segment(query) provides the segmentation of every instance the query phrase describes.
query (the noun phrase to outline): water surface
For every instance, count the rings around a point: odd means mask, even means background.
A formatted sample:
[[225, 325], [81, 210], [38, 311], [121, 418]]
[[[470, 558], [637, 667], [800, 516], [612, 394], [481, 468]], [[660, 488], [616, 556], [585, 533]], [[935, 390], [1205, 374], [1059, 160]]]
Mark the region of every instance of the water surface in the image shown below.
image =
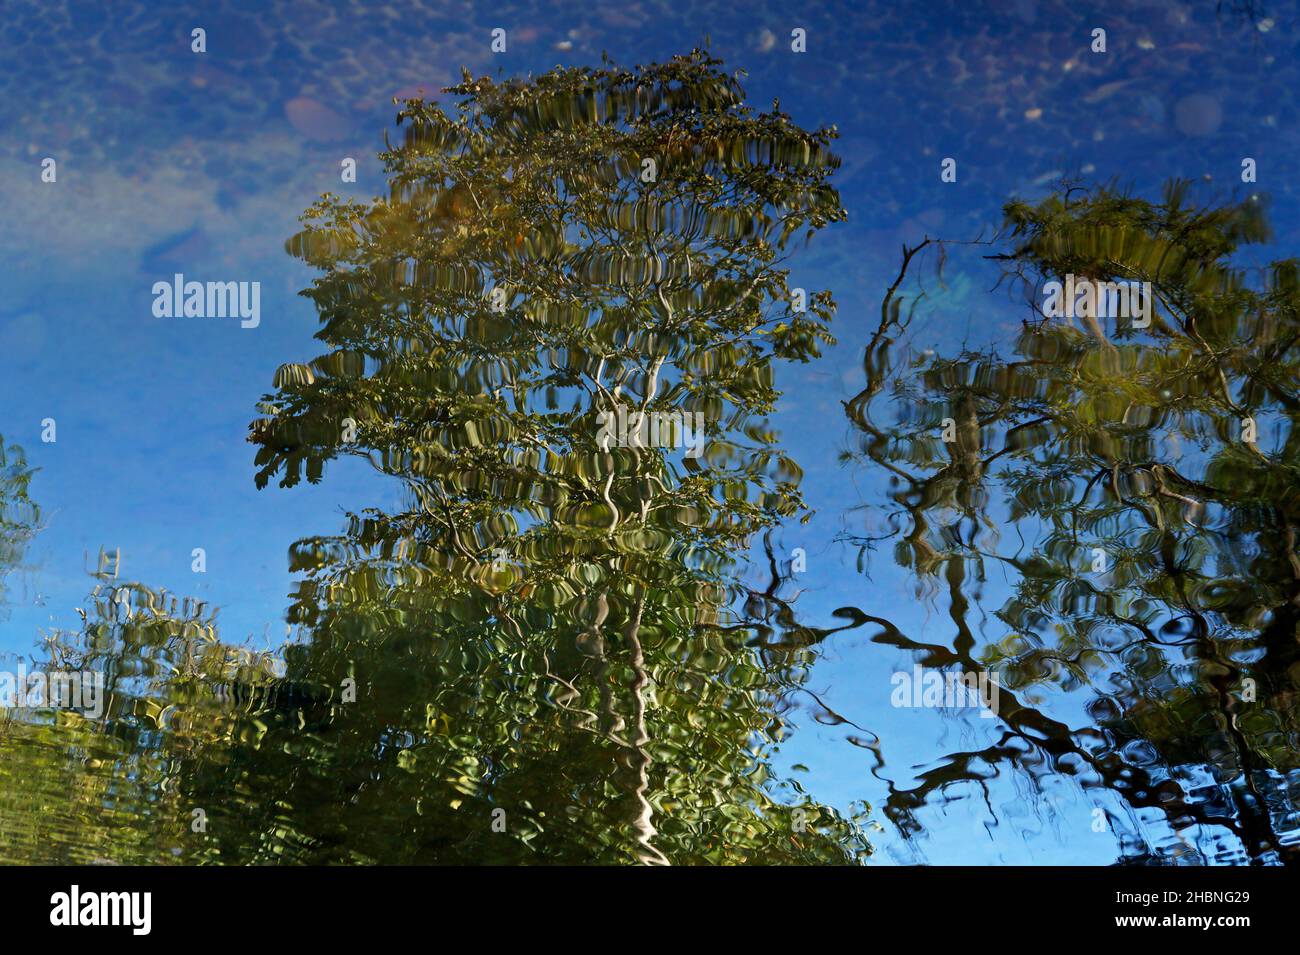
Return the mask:
[[[1297, 853], [1295, 310], [1285, 261], [1295, 252], [1296, 18], [1292, 5], [1137, 3], [1118, 7], [1026, 2], [778, 7], [738, 12], [727, 4], [476, 8], [430, 4], [219, 4], [157, 13], [149, 5], [15, 4], [1, 32], [5, 271], [0, 320], [0, 490], [5, 664], [102, 672], [111, 700], [97, 719], [66, 711], [10, 712], [3, 733], [0, 842], [9, 861], [310, 862], [1285, 863]], [[743, 126], [600, 146], [590, 116], [631, 115], [569, 88], [496, 104], [514, 117], [475, 148], [418, 112], [397, 126], [394, 99], [421, 96], [454, 115], [462, 67], [502, 83], [551, 71], [667, 63], [705, 47], [757, 114], [778, 106], [789, 128], [766, 138]], [[789, 195], [747, 179], [755, 203], [809, 215], [758, 294], [775, 335], [759, 336], [738, 276], [769, 275], [746, 210], [697, 184], [649, 205], [639, 160], [652, 151], [666, 185], [684, 168], [833, 187]], [[1164, 292], [1150, 329], [1038, 316], [1043, 281], [1105, 268]], [[601, 447], [599, 413], [622, 403], [704, 416], [711, 443], [701, 451]], [[187, 280], [260, 283], [260, 319], [157, 317], [155, 283]], [[899, 682], [921, 672], [992, 674], [1000, 693], [993, 708], [897, 704]], [[361, 252], [298, 221], [324, 192], [384, 207], [362, 228]], [[672, 109], [707, 114], [732, 87], [719, 80], [683, 89]], [[556, 228], [524, 189], [531, 177], [574, 205]], [[1219, 210], [1186, 231], [1172, 208]], [[1104, 208], [1106, 184], [1148, 206]], [[791, 289], [830, 295], [793, 312]], [[496, 184], [493, 195], [456, 192], [451, 182]], [[501, 314], [486, 295], [497, 283], [510, 291]]]

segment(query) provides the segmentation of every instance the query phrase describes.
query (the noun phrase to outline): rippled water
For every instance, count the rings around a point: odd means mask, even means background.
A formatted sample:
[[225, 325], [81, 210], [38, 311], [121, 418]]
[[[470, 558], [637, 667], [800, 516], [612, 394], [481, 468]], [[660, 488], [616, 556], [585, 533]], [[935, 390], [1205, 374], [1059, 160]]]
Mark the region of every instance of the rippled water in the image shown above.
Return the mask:
[[[571, 16], [520, 6], [491, 13], [431, 5], [227, 4], [160, 15], [147, 6], [18, 4], [0, 32], [4, 180], [6, 293], [0, 312], [0, 679], [0, 845], [5, 861], [99, 863], [1292, 863], [1300, 850], [1300, 546], [1295, 199], [1295, 10], [1243, 4], [1140, 3], [1103, 15], [1030, 0], [1013, 4], [877, 5], [812, 13], [594, 4]], [[1051, 281], [1068, 300], [1087, 282], [1132, 282], [1090, 313], [1051, 314]], [[77, 698], [15, 698], [19, 675], [49, 692], [51, 674], [78, 674]]]

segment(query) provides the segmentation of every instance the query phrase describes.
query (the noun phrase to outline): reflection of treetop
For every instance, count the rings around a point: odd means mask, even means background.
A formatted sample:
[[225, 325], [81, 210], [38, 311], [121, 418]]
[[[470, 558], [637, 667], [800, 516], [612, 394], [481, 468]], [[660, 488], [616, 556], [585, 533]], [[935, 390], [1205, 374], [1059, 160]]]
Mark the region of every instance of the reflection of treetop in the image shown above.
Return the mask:
[[[408, 490], [406, 512], [356, 514], [345, 534], [295, 543], [292, 567], [306, 572], [289, 615], [303, 640], [285, 649], [283, 680], [248, 664], [233, 674], [223, 651], [188, 652], [192, 626], [167, 627], [143, 589], [117, 620], [101, 600], [80, 640], [118, 655], [105, 670], [160, 675], [157, 684], [137, 679], [109, 719], [168, 784], [214, 818], [208, 832], [176, 827], [187, 859], [222, 861], [428, 861], [855, 862], [870, 853], [857, 810], [847, 819], [773, 774], [769, 755], [786, 730], [783, 702], [804, 680], [809, 657], [795, 645], [777, 652], [748, 645], [755, 634], [796, 628], [777, 579], [729, 626], [735, 576], [720, 573], [749, 537], [799, 508], [798, 473], [761, 418], [775, 406], [774, 362], [815, 357], [834, 309], [829, 293], [794, 295], [783, 260], [787, 239], [844, 217], [828, 179], [832, 131], [802, 132], [780, 111], [754, 116], [713, 61], [697, 54], [640, 70], [558, 71], [525, 84], [465, 80], [455, 115], [416, 101], [400, 113], [407, 139], [385, 154], [391, 195], [366, 205], [324, 197], [288, 248], [323, 271], [310, 290], [329, 352], [307, 365], [284, 365], [253, 429], [260, 483], [318, 481], [335, 455], [361, 455]], [[616, 411], [702, 419], [707, 440], [699, 458], [670, 447], [602, 443], [600, 421]], [[242, 709], [231, 721], [212, 718], [209, 704], [235, 699]], [[39, 759], [41, 739], [23, 739], [21, 769]], [[186, 821], [170, 802], [161, 811], [169, 822]]]
[[[310, 289], [330, 351], [308, 365], [283, 366], [254, 431], [260, 486], [278, 474], [283, 485], [320, 480], [325, 460], [340, 454], [366, 455], [377, 468], [405, 479], [414, 503], [409, 513], [383, 519], [388, 540], [417, 532], [423, 545], [479, 560], [499, 546], [519, 556], [521, 530], [570, 550], [580, 541], [662, 552], [670, 538], [718, 555], [800, 505], [797, 466], [780, 452], [761, 418], [774, 407], [773, 361], [815, 358], [834, 309], [829, 293], [794, 294], [784, 259], [788, 239], [846, 217], [828, 177], [838, 162], [827, 150], [835, 130], [802, 131], [781, 110], [753, 113], [735, 80], [699, 52], [641, 69], [560, 69], [528, 81], [472, 80], [448, 90], [461, 99], [451, 115], [437, 104], [410, 100], [398, 115], [406, 139], [383, 154], [391, 193], [367, 205], [326, 196], [304, 216], [306, 228], [288, 242], [289, 250], [324, 271]], [[596, 420], [622, 406], [633, 412], [702, 413], [708, 445], [698, 462], [661, 448], [601, 448]]]
[[[28, 494], [33, 471], [27, 466], [22, 448], [16, 445], [5, 446], [4, 439], [0, 435], [0, 580], [21, 561], [27, 544], [37, 529], [40, 519], [39, 510]], [[0, 586], [0, 599], [5, 593]]]
[[[848, 405], [863, 457], [890, 475], [896, 561], [932, 581], [946, 581], [956, 629], [952, 649], [885, 634], [876, 640], [924, 653], [931, 664], [996, 669], [1003, 692], [1000, 715], [1020, 743], [1075, 764], [1085, 784], [1113, 789], [1134, 809], [1158, 805], [1178, 831], [1194, 823], [1231, 830], [1249, 858], [1295, 857], [1293, 781], [1276, 774], [1295, 773], [1296, 675], [1300, 662], [1300, 437], [1297, 383], [1300, 379], [1299, 285], [1295, 259], [1276, 261], [1255, 282], [1233, 262], [1242, 245], [1268, 238], [1269, 228], [1258, 200], [1199, 207], [1188, 203], [1188, 184], [1175, 181], [1155, 203], [1110, 189], [1068, 190], [1034, 205], [1014, 201], [1005, 208], [1013, 249], [995, 257], [1022, 277], [1031, 312], [1009, 358], [992, 351], [930, 356], [901, 371], [889, 406], [877, 400], [894, 368], [889, 349], [907, 325], [898, 282], [886, 297], [879, 328], [867, 348], [867, 386]], [[1039, 306], [1044, 282], [1069, 276], [1150, 283], [1156, 306], [1150, 327], [1085, 314], [1077, 322], [1044, 317]], [[1088, 711], [1099, 725], [1075, 731], [1031, 706], [1034, 688], [1095, 689]], [[965, 616], [969, 590], [1004, 574], [1010, 588], [991, 641], [980, 649]], [[981, 760], [1031, 762], [1005, 748], [958, 758], [916, 789], [895, 795], [885, 811], [899, 818]], [[1208, 798], [1197, 786], [1211, 776], [1224, 787]]]
[[[844, 216], [830, 187], [829, 132], [803, 133], [782, 114], [751, 115], [735, 83], [700, 54], [636, 71], [560, 71], [522, 85], [465, 80], [457, 116], [416, 101], [401, 111], [406, 143], [385, 153], [391, 197], [365, 205], [324, 197], [288, 248], [324, 271], [311, 288], [330, 352], [307, 365], [284, 365], [254, 429], [260, 485], [322, 479], [324, 462], [341, 453], [363, 456], [408, 489], [407, 512], [357, 514], [343, 536], [302, 540], [292, 550], [293, 569], [308, 571], [289, 614], [304, 639], [284, 652], [285, 680], [212, 673], [249, 704], [249, 719], [202, 751], [186, 745], [175, 775], [193, 803], [229, 817], [186, 843], [191, 858], [261, 861], [858, 861], [870, 851], [856, 820], [814, 804], [795, 783], [775, 780], [767, 759], [785, 730], [781, 702], [805, 677], [807, 659], [795, 649], [770, 656], [746, 643], [765, 622], [724, 625], [732, 595], [719, 572], [749, 536], [799, 508], [798, 474], [760, 418], [776, 403], [772, 363], [815, 357], [834, 308], [828, 293], [794, 297], [782, 260], [786, 239]], [[671, 448], [601, 444], [598, 421], [616, 410], [702, 417], [709, 441], [698, 459]], [[138, 617], [109, 630], [113, 646], [130, 646]], [[357, 698], [341, 702], [337, 690], [351, 682]], [[780, 604], [775, 580], [761, 604]], [[783, 603], [780, 627], [794, 625]]]

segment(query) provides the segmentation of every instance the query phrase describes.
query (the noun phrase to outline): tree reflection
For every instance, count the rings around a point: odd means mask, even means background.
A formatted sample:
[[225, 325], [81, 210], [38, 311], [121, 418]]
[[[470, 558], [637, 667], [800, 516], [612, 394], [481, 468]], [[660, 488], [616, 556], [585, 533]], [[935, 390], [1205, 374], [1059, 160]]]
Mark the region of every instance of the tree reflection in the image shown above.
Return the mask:
[[[1173, 182], [1157, 204], [1106, 189], [1065, 191], [1034, 206], [1012, 202], [1005, 211], [1013, 248], [1001, 256], [1033, 312], [1008, 359], [994, 350], [898, 359], [894, 353], [911, 305], [899, 291], [911, 262], [929, 242], [908, 250], [865, 355], [866, 386], [846, 407], [859, 436], [853, 457], [890, 473], [896, 561], [946, 588], [954, 632], [951, 646], [917, 643], [894, 630], [874, 639], [919, 653], [924, 665], [1000, 673], [1002, 736], [987, 750], [952, 754], [913, 789], [893, 792], [885, 812], [913, 832], [918, 808], [943, 787], [1009, 764], [1038, 777], [1055, 771], [1115, 792], [1134, 810], [1158, 810], [1198, 857], [1294, 862], [1297, 854], [1297, 630], [1300, 602], [1297, 394], [1300, 289], [1294, 260], [1278, 261], [1255, 277], [1235, 265], [1243, 245], [1269, 238], [1263, 212], [1256, 200], [1205, 208], [1189, 205], [1187, 184]], [[1150, 282], [1157, 306], [1151, 325], [1093, 316], [1074, 321], [1042, 315], [1043, 283], [1071, 275], [1101, 281]], [[1010, 597], [995, 613], [1003, 632], [981, 644], [967, 618], [995, 566], [1012, 581]], [[1075, 729], [1028, 703], [1041, 684], [1087, 694], [1093, 724]], [[1135, 856], [1153, 851], [1139, 842], [1123, 846]]]
[[33, 470], [26, 465], [26, 459], [22, 448], [15, 444], [5, 445], [4, 438], [0, 435], [0, 609], [4, 601], [3, 579], [21, 562], [28, 543], [38, 529], [40, 521], [40, 510], [28, 495]]
[[[866, 848], [850, 826], [828, 810], [806, 804], [807, 832], [771, 794], [763, 757], [781, 735], [775, 701], [802, 677], [803, 658], [773, 668], [744, 646], [747, 633], [728, 612], [739, 594], [734, 555], [759, 531], [799, 511], [798, 472], [761, 419], [774, 406], [773, 362], [815, 357], [834, 306], [825, 292], [797, 305], [787, 283], [786, 240], [844, 217], [828, 181], [832, 131], [803, 132], [783, 113], [752, 114], [737, 83], [701, 53], [643, 70], [560, 70], [527, 84], [464, 78], [455, 114], [418, 101], [402, 110], [405, 142], [385, 153], [391, 196], [368, 207], [324, 199], [288, 248], [325, 271], [311, 289], [330, 351], [310, 364], [284, 367], [255, 429], [260, 482], [317, 479], [332, 456], [358, 456], [404, 483], [406, 510], [355, 515], [345, 536], [300, 542], [293, 566], [307, 574], [291, 615], [312, 634], [294, 671], [331, 686], [355, 678], [362, 698], [334, 717], [324, 764], [292, 775], [282, 801], [310, 809], [292, 821], [315, 858], [371, 858], [379, 844], [403, 859], [466, 861], [850, 861]], [[326, 808], [343, 802], [361, 810], [345, 819]], [[258, 753], [277, 764], [283, 748], [264, 745]], [[266, 779], [284, 778], [284, 767], [267, 766]]]
[[560, 69], [534, 80], [501, 82], [464, 76], [454, 109], [412, 100], [398, 114], [405, 139], [384, 153], [390, 195], [367, 204], [323, 196], [287, 249], [322, 271], [308, 292], [320, 315], [325, 353], [310, 363], [283, 365], [252, 429], [259, 486], [321, 481], [332, 458], [360, 458], [401, 485], [404, 505], [351, 513], [344, 534], [303, 539], [291, 548], [291, 567], [303, 575], [288, 616], [298, 636], [277, 661], [249, 657], [195, 632], [191, 615], [153, 609], [115, 618], [111, 599], [81, 634], [61, 642], [89, 662], [131, 675], [99, 733], [119, 741], [109, 776], [161, 793], [167, 844], [113, 847], [114, 858], [155, 858], [174, 847], [186, 860], [236, 862], [856, 862], [870, 851], [857, 822], [813, 802], [794, 781], [774, 779], [768, 763], [784, 732], [782, 702], [805, 679], [809, 651], [767, 656], [749, 645], [757, 633], [797, 627], [789, 613], [751, 622], [739, 608], [778, 601], [779, 578], [762, 594], [749, 594], [738, 558], [757, 535], [802, 510], [798, 471], [763, 418], [775, 405], [774, 365], [816, 357], [834, 308], [830, 295], [790, 287], [787, 242], [845, 217], [830, 181], [834, 130], [802, 131], [782, 111], [753, 112], [735, 78], [700, 51], [649, 68]]

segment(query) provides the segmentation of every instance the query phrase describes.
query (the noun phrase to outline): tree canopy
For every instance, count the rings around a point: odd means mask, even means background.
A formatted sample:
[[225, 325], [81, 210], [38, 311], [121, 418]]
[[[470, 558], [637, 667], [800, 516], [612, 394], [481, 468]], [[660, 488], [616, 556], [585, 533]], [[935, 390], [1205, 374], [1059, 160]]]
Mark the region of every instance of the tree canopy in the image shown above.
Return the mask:
[[[506, 83], [469, 77], [448, 91], [456, 105], [408, 100], [398, 115], [402, 138], [383, 153], [389, 194], [367, 203], [322, 196], [286, 248], [321, 272], [306, 293], [319, 313], [322, 356], [282, 366], [253, 426], [258, 486], [322, 481], [331, 459], [360, 458], [403, 489], [402, 509], [355, 508], [342, 534], [308, 537], [291, 547], [291, 567], [303, 575], [288, 616], [298, 633], [272, 675], [264, 666], [230, 677], [210, 658], [205, 684], [234, 682], [248, 709], [228, 728], [198, 713], [202, 745], [168, 733], [137, 738], [125, 752], [154, 749], [185, 809], [204, 809], [206, 829], [181, 835], [184, 857], [225, 862], [858, 862], [870, 851], [861, 827], [770, 772], [787, 698], [800, 690], [811, 656], [751, 647], [757, 636], [794, 624], [774, 584], [752, 595], [738, 572], [755, 536], [800, 513], [799, 471], [764, 418], [776, 404], [775, 365], [812, 359], [830, 338], [831, 295], [791, 287], [790, 243], [846, 216], [828, 180], [838, 163], [829, 150], [834, 130], [803, 131], [780, 108], [754, 112], [737, 80], [701, 51], [644, 68], [565, 69]], [[139, 710], [165, 709], [178, 689], [170, 677], [109, 718], [141, 732]], [[172, 660], [191, 628], [180, 619], [151, 653]], [[111, 627], [170, 627], [148, 613]], [[179, 701], [173, 718], [185, 721], [196, 704]]]
[[[896, 792], [885, 812], [906, 825], [931, 791], [1005, 762], [1036, 775], [1064, 765], [1087, 786], [1112, 789], [1134, 810], [1158, 809], [1176, 830], [1192, 833], [1208, 856], [1268, 860], [1293, 858], [1297, 654], [1300, 619], [1300, 437], [1296, 386], [1300, 378], [1300, 286], [1293, 258], [1251, 272], [1236, 264], [1242, 245], [1270, 237], [1259, 199], [1205, 206], [1190, 203], [1188, 183], [1172, 182], [1157, 203], [1108, 187], [1064, 190], [1035, 205], [1015, 201], [1005, 208], [1010, 250], [995, 255], [1023, 290], [1030, 315], [1010, 357], [990, 350], [916, 357], [898, 369], [891, 348], [908, 320], [898, 283], [888, 295], [865, 361], [867, 385], [846, 407], [860, 437], [854, 456], [889, 470], [898, 526], [896, 560], [946, 583], [955, 630], [952, 648], [918, 643], [887, 631], [878, 640], [918, 651], [929, 665], [999, 673], [1005, 736], [988, 750], [956, 754], [914, 790]], [[1041, 314], [1043, 284], [1072, 275], [1102, 282], [1149, 282], [1156, 305], [1150, 325], [1092, 314], [1073, 322]], [[981, 648], [965, 613], [993, 567], [1013, 580], [1013, 596], [996, 613], [1006, 633]], [[1034, 708], [1025, 697], [1037, 683], [1093, 694], [1087, 708], [1097, 726], [1074, 729]], [[880, 397], [892, 375], [897, 382], [889, 421], [879, 420]], [[905, 250], [905, 271], [920, 247]]]

